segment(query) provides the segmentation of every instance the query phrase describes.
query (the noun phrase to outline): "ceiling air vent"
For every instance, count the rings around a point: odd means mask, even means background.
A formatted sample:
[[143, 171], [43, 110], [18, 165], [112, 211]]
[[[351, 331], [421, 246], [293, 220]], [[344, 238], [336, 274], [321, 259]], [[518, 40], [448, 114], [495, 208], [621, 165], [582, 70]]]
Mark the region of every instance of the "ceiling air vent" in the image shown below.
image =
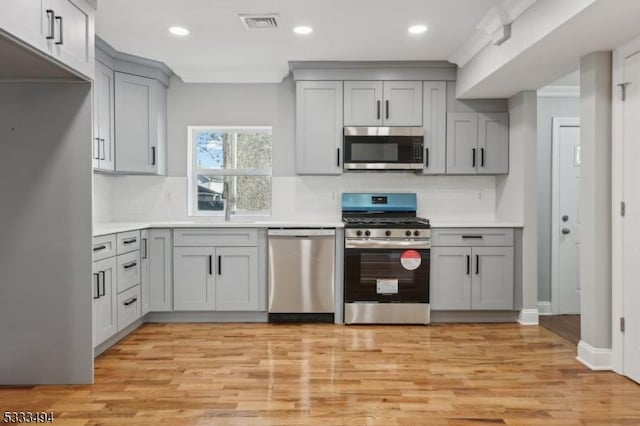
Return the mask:
[[280, 29], [279, 16], [278, 14], [239, 14], [240, 18], [248, 30], [275, 30]]

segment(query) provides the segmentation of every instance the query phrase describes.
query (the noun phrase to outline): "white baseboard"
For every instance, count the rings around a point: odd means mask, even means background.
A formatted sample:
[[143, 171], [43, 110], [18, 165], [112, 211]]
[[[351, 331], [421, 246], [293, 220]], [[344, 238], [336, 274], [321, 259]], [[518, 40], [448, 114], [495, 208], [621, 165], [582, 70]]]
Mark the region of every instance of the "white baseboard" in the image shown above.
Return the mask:
[[592, 370], [612, 370], [612, 348], [595, 348], [581, 340], [578, 345], [578, 354], [576, 358], [577, 360]]
[[539, 315], [552, 315], [552, 306], [550, 301], [538, 301], [537, 305], [539, 313]]
[[538, 309], [522, 309], [519, 314], [518, 321], [522, 325], [539, 325], [539, 316]]

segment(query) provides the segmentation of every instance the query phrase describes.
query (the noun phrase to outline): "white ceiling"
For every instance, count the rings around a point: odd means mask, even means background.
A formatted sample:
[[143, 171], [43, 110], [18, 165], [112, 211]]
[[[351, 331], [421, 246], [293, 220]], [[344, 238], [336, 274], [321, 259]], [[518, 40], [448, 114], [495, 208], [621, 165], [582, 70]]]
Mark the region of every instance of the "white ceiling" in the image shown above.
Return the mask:
[[[278, 82], [288, 71], [288, 61], [316, 60], [446, 60], [471, 36], [476, 25], [492, 6], [497, 5], [501, 0], [214, 0], [104, 0], [99, 2], [96, 26], [97, 34], [119, 51], [164, 62], [187, 82]], [[270, 32], [260, 31], [248, 32], [237, 15], [243, 13], [274, 13], [279, 13], [283, 30]], [[175, 25], [184, 26], [192, 32], [182, 39], [168, 33], [167, 28]], [[407, 27], [420, 23], [429, 26], [427, 33], [417, 36], [408, 34]], [[296, 25], [311, 25], [314, 31], [310, 36], [298, 36], [291, 31]]]

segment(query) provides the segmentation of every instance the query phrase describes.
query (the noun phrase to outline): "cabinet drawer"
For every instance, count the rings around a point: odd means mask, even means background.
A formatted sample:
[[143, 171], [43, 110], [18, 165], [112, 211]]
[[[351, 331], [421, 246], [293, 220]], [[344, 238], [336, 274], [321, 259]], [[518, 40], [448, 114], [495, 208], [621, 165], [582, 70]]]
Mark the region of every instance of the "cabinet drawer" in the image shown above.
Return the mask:
[[195, 229], [184, 229], [174, 230], [174, 246], [197, 247], [228, 246], [257, 246], [257, 229], [229, 228], [223, 228], [207, 229], [197, 228]]
[[93, 238], [93, 260], [96, 261], [105, 259], [116, 255], [116, 234], [111, 234], [109, 235], [99, 236]]
[[513, 246], [513, 228], [442, 228], [440, 229], [431, 229], [431, 240], [432, 246], [450, 247], [465, 246]]
[[136, 251], [126, 254], [117, 256], [117, 292], [119, 293], [135, 285], [140, 284], [141, 280], [140, 251]]
[[139, 250], [140, 246], [140, 231], [136, 230], [137, 231], [133, 231], [122, 233], [117, 234], [117, 255], [134, 251]]
[[118, 332], [122, 330], [141, 317], [140, 285], [138, 285], [118, 295], [117, 300], [117, 316]]

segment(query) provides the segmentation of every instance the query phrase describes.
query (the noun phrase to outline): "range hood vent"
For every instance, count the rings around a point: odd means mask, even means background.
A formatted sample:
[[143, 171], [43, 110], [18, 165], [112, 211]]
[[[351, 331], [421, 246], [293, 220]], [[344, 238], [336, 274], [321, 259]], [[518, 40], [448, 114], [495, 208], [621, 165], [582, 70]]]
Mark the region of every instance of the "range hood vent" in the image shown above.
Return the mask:
[[277, 30], [281, 28], [279, 21], [279, 14], [240, 14], [239, 16], [245, 26], [247, 30], [253, 31], [258, 30]]

